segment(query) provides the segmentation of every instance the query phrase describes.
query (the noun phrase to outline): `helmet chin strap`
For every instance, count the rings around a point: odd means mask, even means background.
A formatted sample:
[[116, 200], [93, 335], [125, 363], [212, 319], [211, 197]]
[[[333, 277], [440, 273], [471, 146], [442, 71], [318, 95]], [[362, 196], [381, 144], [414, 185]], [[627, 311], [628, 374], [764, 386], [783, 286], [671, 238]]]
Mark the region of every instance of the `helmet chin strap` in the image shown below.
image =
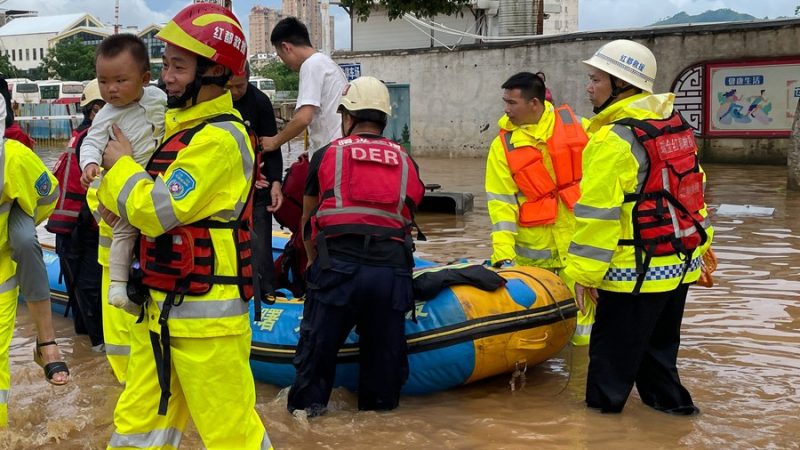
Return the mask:
[[[347, 116], [351, 119], [352, 123], [349, 129], [345, 129], [344, 118], [343, 116], [342, 119], [342, 125], [341, 125], [343, 136], [344, 137], [351, 135], [351, 134], [357, 125], [358, 125], [359, 121], [357, 118], [348, 112], [346, 112]], [[346, 111], [346, 109], [342, 108], [341, 111]]]
[[604, 103], [599, 106], [593, 108], [593, 113], [597, 114], [605, 109], [612, 103], [613, 103], [620, 94], [631, 89], [635, 89], [635, 86], [628, 84], [622, 87], [618, 87], [616, 83], [618, 78], [614, 76], [609, 74], [612, 91], [608, 99]]
[[198, 74], [196, 69], [195, 78], [186, 88], [183, 94], [179, 96], [168, 96], [167, 103], [168, 108], [183, 108], [189, 106], [189, 100], [191, 100], [191, 105], [196, 105], [198, 96], [201, 88], [205, 85], [212, 85], [225, 86], [229, 78], [229, 75], [213, 76], [203, 76]]

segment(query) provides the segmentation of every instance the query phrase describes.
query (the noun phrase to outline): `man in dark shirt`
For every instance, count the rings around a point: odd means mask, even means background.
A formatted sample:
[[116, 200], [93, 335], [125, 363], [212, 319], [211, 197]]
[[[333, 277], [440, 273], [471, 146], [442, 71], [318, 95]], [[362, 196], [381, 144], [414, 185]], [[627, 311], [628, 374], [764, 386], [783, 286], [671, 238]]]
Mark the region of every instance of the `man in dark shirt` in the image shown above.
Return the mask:
[[[99, 232], [94, 218], [84, 198], [78, 216], [78, 221], [71, 234], [56, 234], [56, 248], [69, 297], [70, 304], [76, 307], [74, 326], [77, 334], [88, 334], [94, 352], [101, 352], [105, 351], [102, 317], [101, 288], [102, 268], [98, 261]], [[68, 145], [73, 148], [76, 154], [76, 160], [80, 159], [80, 147], [97, 113], [105, 104], [101, 97], [98, 83], [95, 78], [84, 89], [80, 103], [84, 119], [76, 129]]]
[[[266, 295], [273, 293], [274, 279], [274, 263], [272, 253], [272, 213], [280, 207], [283, 201], [281, 188], [282, 170], [283, 172], [281, 151], [262, 152], [263, 160], [256, 186], [253, 208], [253, 213], [256, 241], [254, 258], [261, 282], [261, 294]], [[245, 76], [232, 76], [228, 86], [232, 95], [234, 107], [239, 111], [245, 124], [252, 129], [259, 141], [261, 137], [273, 136], [277, 134], [277, 126], [272, 105], [268, 96], [249, 83], [250, 69], [248, 63]]]

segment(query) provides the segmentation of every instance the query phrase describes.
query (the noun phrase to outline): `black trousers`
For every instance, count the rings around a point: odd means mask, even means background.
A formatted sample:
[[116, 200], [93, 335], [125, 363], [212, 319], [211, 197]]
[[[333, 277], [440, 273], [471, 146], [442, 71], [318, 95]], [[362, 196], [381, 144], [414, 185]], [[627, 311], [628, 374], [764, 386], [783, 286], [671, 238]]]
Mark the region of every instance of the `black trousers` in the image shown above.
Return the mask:
[[102, 268], [97, 261], [98, 255], [98, 232], [87, 225], [80, 225], [74, 231], [72, 235], [56, 235], [56, 251], [59, 256], [61, 270], [69, 297], [70, 304], [74, 309], [74, 326], [76, 334], [88, 334], [92, 347], [104, 343], [102, 320], [101, 289]]
[[314, 262], [307, 273], [308, 288], [300, 330], [300, 338], [294, 360], [297, 375], [288, 395], [288, 410], [305, 409], [312, 417], [325, 411], [334, 383], [338, 352], [354, 325], [359, 336], [359, 358], [360, 370], [358, 392], [358, 409], [363, 410], [389, 410], [398, 407], [400, 391], [408, 376], [407, 348], [405, 338], [405, 314], [412, 304], [411, 269], [400, 269], [340, 261], [331, 257], [332, 268], [324, 270], [320, 268], [318, 260]]
[[267, 295], [272, 293], [274, 289], [274, 262], [272, 248], [272, 214], [265, 209], [271, 204], [271, 197], [269, 188], [255, 190], [253, 208], [254, 234], [254, 267], [259, 275], [261, 292], [262, 296]]
[[596, 313], [596, 320], [591, 332], [586, 397], [587, 406], [611, 413], [621, 412], [635, 383], [643, 403], [666, 412], [687, 413], [694, 409], [691, 396], [680, 382], [676, 363], [680, 340], [680, 329], [689, 285], [684, 284], [672, 291], [661, 293], [633, 294], [600, 291]]

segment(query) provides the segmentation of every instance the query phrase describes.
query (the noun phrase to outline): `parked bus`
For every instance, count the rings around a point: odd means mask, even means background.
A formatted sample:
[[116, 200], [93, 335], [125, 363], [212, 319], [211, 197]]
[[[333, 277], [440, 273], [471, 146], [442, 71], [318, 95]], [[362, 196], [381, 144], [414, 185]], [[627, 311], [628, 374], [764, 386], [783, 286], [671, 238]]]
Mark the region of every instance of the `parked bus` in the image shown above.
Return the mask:
[[66, 104], [79, 103], [83, 90], [83, 86], [81, 82], [53, 80], [37, 81], [42, 102], [61, 104]]
[[41, 99], [40, 93], [38, 85], [29, 79], [25, 78], [11, 78], [6, 80], [8, 84], [11, 95], [12, 101], [18, 104], [27, 103], [40, 103]]
[[272, 79], [258, 76], [254, 76], [249, 78], [249, 82], [253, 85], [258, 89], [266, 94], [270, 99], [274, 98], [276, 91], [275, 83]]

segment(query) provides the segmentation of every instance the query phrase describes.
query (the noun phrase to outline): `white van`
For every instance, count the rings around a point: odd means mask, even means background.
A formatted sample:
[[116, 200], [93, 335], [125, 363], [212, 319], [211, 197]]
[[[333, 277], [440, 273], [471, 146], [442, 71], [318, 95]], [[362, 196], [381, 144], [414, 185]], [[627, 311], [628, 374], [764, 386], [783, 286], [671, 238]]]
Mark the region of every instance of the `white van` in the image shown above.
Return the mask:
[[254, 76], [249, 78], [249, 82], [253, 85], [258, 89], [267, 95], [270, 99], [274, 98], [276, 91], [274, 80], [267, 78], [258, 76]]
[[38, 85], [29, 79], [25, 78], [11, 78], [6, 80], [8, 84], [12, 101], [19, 104], [26, 103], [40, 103], [41, 99], [40, 93]]
[[66, 104], [79, 103], [81, 98], [84, 86], [81, 82], [53, 80], [36, 81], [39, 86], [41, 101], [47, 103]]

